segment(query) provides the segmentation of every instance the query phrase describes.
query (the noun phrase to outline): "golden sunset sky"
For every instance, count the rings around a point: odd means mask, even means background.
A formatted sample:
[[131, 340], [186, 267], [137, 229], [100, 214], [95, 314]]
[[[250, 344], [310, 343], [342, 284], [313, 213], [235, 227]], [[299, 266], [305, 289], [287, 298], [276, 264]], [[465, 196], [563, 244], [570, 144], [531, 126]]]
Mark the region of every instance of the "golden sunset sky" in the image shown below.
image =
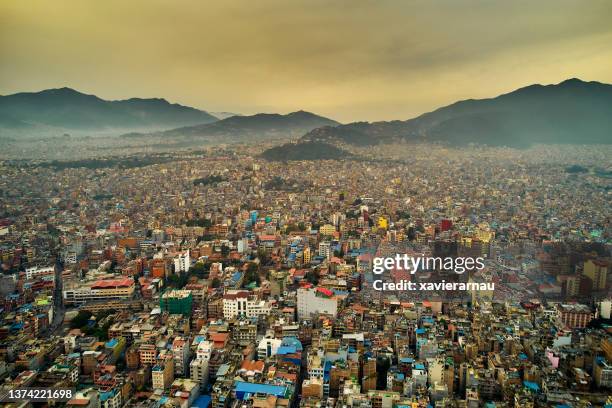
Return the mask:
[[136, 97], [157, 97], [210, 111], [227, 111], [248, 114], [260, 112], [287, 112], [303, 109], [343, 121], [406, 119], [460, 99], [489, 97], [534, 83], [556, 83], [571, 77], [612, 83], [612, 0], [574, 1], [455, 1], [365, 1], [177, 0], [61, 0], [55, 1], [5, 0], [0, 2], [0, 95], [67, 86], [108, 99]]

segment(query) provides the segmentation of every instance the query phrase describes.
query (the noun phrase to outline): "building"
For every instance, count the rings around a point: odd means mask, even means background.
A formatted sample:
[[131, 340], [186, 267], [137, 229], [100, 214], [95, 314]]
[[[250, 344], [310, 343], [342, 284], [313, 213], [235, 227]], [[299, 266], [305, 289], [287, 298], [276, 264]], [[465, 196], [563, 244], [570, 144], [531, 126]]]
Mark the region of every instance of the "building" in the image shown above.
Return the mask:
[[331, 236], [336, 232], [336, 228], [334, 225], [328, 224], [324, 224], [326, 225], [322, 225], [319, 230], [320, 234], [326, 236]]
[[154, 344], [142, 344], [138, 350], [139, 356], [139, 360], [142, 365], [146, 364], [151, 365], [155, 364], [157, 359], [157, 350]]
[[331, 290], [324, 288], [300, 288], [297, 292], [297, 300], [298, 318], [301, 319], [307, 318], [314, 314], [319, 313], [331, 315], [336, 317], [338, 308], [338, 299]]
[[26, 268], [25, 272], [26, 280], [30, 280], [36, 277], [47, 276], [52, 275], [50, 276], [54, 276], [55, 270], [54, 266], [47, 266], [45, 267], [36, 267]]
[[156, 278], [164, 278], [168, 275], [169, 269], [169, 263], [163, 258], [154, 258], [150, 264], [150, 271], [152, 276]]
[[561, 321], [567, 326], [572, 329], [579, 328], [583, 328], [587, 326], [589, 322], [593, 319], [593, 313], [590, 308], [586, 305], [582, 304], [560, 304], [558, 307], [558, 315]]
[[184, 376], [188, 374], [189, 361], [190, 351], [189, 345], [185, 339], [178, 335], [174, 340], [172, 344], [172, 349], [174, 361], [175, 371], [175, 375], [180, 376]]
[[100, 397], [98, 391], [92, 388], [87, 388], [79, 391], [74, 394], [73, 398], [66, 403], [66, 407], [92, 408], [99, 408], [101, 405], [100, 401]]
[[200, 389], [206, 389], [208, 384], [209, 372], [209, 364], [212, 353], [212, 343], [209, 341], [201, 341], [197, 346], [195, 358], [190, 363], [190, 378], [199, 384]]
[[227, 290], [223, 297], [223, 316], [227, 319], [231, 319], [240, 316], [251, 318], [269, 314], [271, 309], [269, 304], [262, 300], [260, 300], [250, 292], [245, 290]]
[[257, 352], [258, 350], [258, 358], [262, 359], [265, 358], [270, 357], [276, 354], [282, 343], [281, 339], [266, 337], [259, 342]]
[[180, 401], [180, 406], [189, 407], [197, 406], [193, 404], [200, 394], [200, 388], [196, 382], [189, 379], [179, 378], [181, 379], [175, 379], [171, 385], [169, 395], [176, 400]]
[[100, 390], [99, 394], [100, 402], [100, 408], [120, 408], [122, 405], [122, 394], [119, 388], [111, 388], [106, 390]]
[[589, 260], [584, 263], [583, 274], [591, 280], [593, 284], [593, 290], [602, 290], [606, 289], [607, 285], [608, 263], [604, 261], [598, 260]]
[[182, 314], [186, 316], [191, 314], [192, 310], [193, 297], [191, 291], [187, 290], [171, 290], [163, 293], [160, 298], [160, 307], [162, 311], [166, 311], [172, 314]]
[[612, 389], [612, 365], [608, 364], [606, 357], [600, 356], [596, 357], [596, 361], [593, 370], [593, 376], [597, 387], [602, 388]]
[[174, 258], [174, 269], [175, 273], [179, 273], [188, 272], [191, 266], [190, 252], [188, 249], [186, 252], [178, 254], [179, 255]]
[[257, 335], [257, 325], [249, 321], [244, 320], [240, 320], [233, 328], [233, 332], [232, 336], [235, 341], [239, 344], [245, 346], [254, 343], [256, 339]]
[[288, 397], [289, 393], [288, 387], [284, 386], [269, 384], [253, 383], [249, 382], [237, 381], [234, 386], [235, 398], [240, 401], [248, 401], [253, 399], [253, 396], [262, 396], [266, 397], [271, 396], [284, 399]]
[[169, 353], [160, 353], [160, 357], [158, 355], [157, 364], [151, 368], [152, 380], [152, 387], [155, 389], [164, 389], [168, 388], [174, 380], [174, 363], [173, 356]]
[[324, 241], [319, 243], [319, 248], [318, 252], [319, 256], [324, 257], [328, 259], [330, 259], [332, 254], [331, 247], [331, 242], [327, 241]]
[[63, 293], [64, 303], [67, 305], [81, 305], [90, 302], [101, 302], [113, 300], [126, 300], [132, 298], [135, 290], [135, 281], [131, 278], [123, 278], [121, 279], [111, 279], [99, 280], [92, 284], [66, 283]]

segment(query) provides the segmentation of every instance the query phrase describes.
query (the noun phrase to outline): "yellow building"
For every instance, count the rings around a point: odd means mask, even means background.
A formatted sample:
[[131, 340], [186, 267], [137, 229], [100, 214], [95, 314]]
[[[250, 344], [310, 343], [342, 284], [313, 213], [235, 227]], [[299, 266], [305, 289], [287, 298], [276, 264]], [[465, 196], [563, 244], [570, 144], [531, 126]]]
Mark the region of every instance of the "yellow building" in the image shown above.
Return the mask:
[[489, 243], [494, 237], [495, 235], [494, 233], [486, 223], [482, 223], [476, 228], [475, 233], [475, 237], [481, 241], [485, 243]]
[[319, 230], [320, 234], [324, 235], [329, 236], [333, 235], [336, 231], [336, 227], [334, 225], [328, 224], [324, 224], [326, 225], [321, 226]]
[[310, 263], [311, 259], [311, 251], [309, 247], [305, 247], [303, 251], [303, 263], [306, 264]]
[[378, 222], [377, 224], [378, 228], [385, 229], [389, 228], [388, 227], [388, 220], [384, 217], [382, 216], [378, 218]]

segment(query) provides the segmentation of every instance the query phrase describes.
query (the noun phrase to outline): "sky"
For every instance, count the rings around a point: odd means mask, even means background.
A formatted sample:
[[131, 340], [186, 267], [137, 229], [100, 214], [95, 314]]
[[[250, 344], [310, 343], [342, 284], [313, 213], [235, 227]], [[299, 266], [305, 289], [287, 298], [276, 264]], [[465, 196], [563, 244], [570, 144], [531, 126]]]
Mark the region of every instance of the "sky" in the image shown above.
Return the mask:
[[469, 1], [447, 0], [430, 1], [292, 0], [176, 0], [59, 0], [0, 1], [0, 95], [66, 86], [107, 99], [123, 99], [131, 97], [159, 97], [212, 112], [225, 111], [246, 114], [306, 110], [342, 121], [407, 119], [461, 99], [492, 97], [534, 83], [551, 84], [573, 77], [612, 83], [612, 0]]

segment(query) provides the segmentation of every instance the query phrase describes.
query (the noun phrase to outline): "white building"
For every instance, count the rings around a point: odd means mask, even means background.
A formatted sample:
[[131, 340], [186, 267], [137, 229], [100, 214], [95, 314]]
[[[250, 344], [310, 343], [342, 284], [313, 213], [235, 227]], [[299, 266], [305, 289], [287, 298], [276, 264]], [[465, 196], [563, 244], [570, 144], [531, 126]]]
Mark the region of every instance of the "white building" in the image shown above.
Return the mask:
[[239, 253], [243, 253], [247, 251], [248, 247], [248, 242], [247, 238], [243, 238], [237, 241], [237, 250]]
[[190, 253], [188, 249], [186, 252], [178, 254], [178, 256], [174, 258], [174, 269], [175, 273], [186, 272], [188, 272], [191, 266], [191, 264]]
[[276, 354], [278, 350], [281, 345], [282, 341], [281, 339], [273, 338], [263, 338], [258, 345], [258, 358], [261, 359], [265, 358], [270, 357]]
[[338, 298], [332, 294], [331, 296], [329, 290], [321, 288], [300, 288], [297, 292], [297, 304], [298, 318], [301, 319], [308, 318], [313, 314], [319, 313], [331, 315], [335, 317], [337, 315], [338, 303]]
[[326, 257], [324, 258], [330, 259], [331, 257], [331, 243], [327, 241], [325, 241], [319, 243], [319, 256]]
[[599, 313], [600, 317], [605, 319], [609, 319], [611, 315], [612, 305], [612, 300], [607, 300], [601, 301], [599, 304]]
[[30, 280], [35, 277], [41, 276], [54, 275], [55, 271], [54, 266], [47, 266], [45, 267], [36, 267], [26, 268], [25, 272], [27, 281], [28, 280]]
[[223, 297], [223, 314], [225, 319], [231, 319], [238, 316], [253, 317], [269, 314], [271, 309], [268, 303], [251, 295], [249, 291], [241, 290], [228, 290]]

